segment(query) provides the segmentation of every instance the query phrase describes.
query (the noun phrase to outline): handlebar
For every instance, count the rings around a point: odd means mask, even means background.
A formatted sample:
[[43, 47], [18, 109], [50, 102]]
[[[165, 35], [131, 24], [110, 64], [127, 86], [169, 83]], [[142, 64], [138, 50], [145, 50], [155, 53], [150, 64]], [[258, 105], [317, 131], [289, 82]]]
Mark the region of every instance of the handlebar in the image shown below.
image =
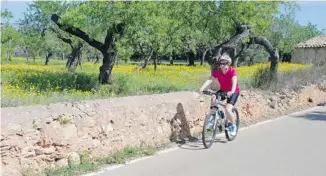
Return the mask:
[[227, 97], [227, 96], [226, 92], [222, 92], [214, 91], [210, 89], [206, 90], [205, 91], [204, 89], [203, 94], [208, 95], [214, 95], [214, 94], [218, 97], [215, 97], [219, 100], [226, 99]]
[[222, 97], [227, 97], [227, 93], [225, 92], [220, 92], [209, 89], [208, 90], [204, 90], [203, 93], [203, 94], [210, 95], [216, 94]]
[[216, 94], [217, 91], [209, 90], [205, 90], [204, 89], [203, 94], [210, 95]]

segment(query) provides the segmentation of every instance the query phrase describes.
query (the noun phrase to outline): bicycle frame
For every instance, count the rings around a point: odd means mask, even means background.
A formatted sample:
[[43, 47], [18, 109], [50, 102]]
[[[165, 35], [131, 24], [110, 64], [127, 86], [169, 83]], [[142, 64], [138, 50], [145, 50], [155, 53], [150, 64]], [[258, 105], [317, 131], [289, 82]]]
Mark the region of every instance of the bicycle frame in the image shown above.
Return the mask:
[[[222, 130], [225, 130], [225, 124], [226, 124], [228, 120], [226, 116], [225, 115], [223, 119], [221, 116], [219, 106], [223, 107], [224, 108], [227, 106], [223, 103], [222, 103], [220, 99], [221, 99], [221, 95], [217, 95], [217, 96], [214, 103], [210, 105], [214, 108], [211, 109], [211, 112], [213, 109], [214, 113], [214, 114], [216, 118], [214, 124], [214, 130], [217, 124], [217, 122], [222, 124], [218, 124], [222, 126]], [[214, 95], [212, 94], [216, 95], [216, 91], [209, 90], [211, 91], [205, 91], [202, 93], [209, 95]]]

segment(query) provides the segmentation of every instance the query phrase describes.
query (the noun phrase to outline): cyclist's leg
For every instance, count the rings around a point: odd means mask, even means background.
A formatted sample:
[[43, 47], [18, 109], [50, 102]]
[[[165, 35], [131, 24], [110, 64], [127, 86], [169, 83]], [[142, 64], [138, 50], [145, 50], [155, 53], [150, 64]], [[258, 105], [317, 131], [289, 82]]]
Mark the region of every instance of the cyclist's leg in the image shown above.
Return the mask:
[[231, 97], [227, 99], [226, 109], [227, 115], [229, 119], [232, 124], [235, 124], [234, 118], [235, 120], [235, 115], [232, 111], [233, 108], [237, 101], [239, 94], [240, 93], [234, 93]]
[[232, 110], [234, 106], [237, 101], [239, 95], [240, 94], [236, 93], [231, 96], [231, 97], [227, 99], [226, 109], [226, 113], [229, 120], [232, 125], [231, 131], [232, 133], [232, 135], [234, 135], [236, 130], [235, 115], [232, 111]]
[[216, 96], [214, 93], [211, 97], [211, 103], [210, 108], [213, 108], [214, 104], [215, 104]]
[[238, 99], [239, 93], [236, 93], [232, 94], [232, 95], [229, 99], [228, 97], [227, 104], [233, 105], [231, 106], [234, 107]]

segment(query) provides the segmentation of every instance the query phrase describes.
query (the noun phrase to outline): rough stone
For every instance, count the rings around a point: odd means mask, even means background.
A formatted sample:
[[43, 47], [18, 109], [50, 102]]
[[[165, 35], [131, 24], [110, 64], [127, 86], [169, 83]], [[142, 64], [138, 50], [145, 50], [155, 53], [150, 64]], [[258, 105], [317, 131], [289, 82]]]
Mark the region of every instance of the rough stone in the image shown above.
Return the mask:
[[286, 97], [286, 95], [282, 95], [278, 98], [283, 99], [287, 98]]
[[20, 135], [21, 137], [22, 133], [22, 125], [17, 123], [11, 123], [7, 124], [7, 130], [10, 136], [11, 135]]
[[36, 156], [35, 152], [33, 148], [34, 147], [26, 147], [22, 149], [22, 156], [26, 158], [28, 158]]
[[68, 159], [69, 164], [77, 165], [80, 164], [80, 156], [75, 152], [73, 152], [69, 154]]
[[41, 170], [41, 169], [36, 161], [30, 158], [26, 159], [28, 158], [21, 158], [20, 160], [20, 164], [22, 168], [22, 171], [26, 173], [26, 172], [30, 174], [34, 173], [35, 174], [40, 172]]
[[96, 139], [94, 139], [93, 141], [92, 139], [92, 144], [93, 144], [92, 148], [96, 148], [97, 147], [101, 144], [100, 140]]
[[35, 118], [35, 120], [34, 118], [32, 123], [35, 130], [40, 130], [41, 128], [41, 119], [39, 118]]
[[55, 152], [55, 148], [52, 146], [48, 147], [50, 148], [44, 148], [38, 147], [34, 149], [36, 154], [36, 155], [40, 155], [44, 154], [48, 155], [54, 153]]
[[68, 124], [66, 125], [62, 128], [62, 132], [64, 136], [65, 141], [66, 140], [69, 140], [73, 138], [77, 138], [77, 127], [73, 124]]
[[65, 158], [61, 158], [63, 159], [58, 159], [60, 160], [56, 161], [56, 165], [55, 163], [56, 167], [58, 167], [59, 168], [68, 166], [68, 160]]

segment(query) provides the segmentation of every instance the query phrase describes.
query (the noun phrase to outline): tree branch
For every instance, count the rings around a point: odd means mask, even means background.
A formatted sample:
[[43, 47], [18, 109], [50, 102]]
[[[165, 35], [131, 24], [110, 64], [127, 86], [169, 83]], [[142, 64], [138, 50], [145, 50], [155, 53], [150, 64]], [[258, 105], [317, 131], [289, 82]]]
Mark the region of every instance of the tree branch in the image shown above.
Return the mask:
[[[248, 26], [246, 25], [237, 25], [236, 28], [236, 34], [233, 36], [228, 40], [221, 44], [217, 46], [213, 49], [214, 56], [213, 56], [215, 60], [219, 58], [226, 49], [230, 49], [234, 50], [240, 45], [242, 45], [242, 42], [245, 37], [249, 36], [250, 32], [250, 30]], [[233, 54], [229, 53], [230, 56]]]
[[93, 38], [92, 38], [87, 34], [84, 31], [80, 30], [80, 29], [68, 24], [66, 25], [64, 25], [59, 22], [59, 18], [61, 18], [56, 14], [52, 14], [51, 19], [54, 23], [58, 25], [58, 27], [62, 30], [78, 37], [82, 39], [90, 45], [99, 50], [103, 50], [102, 49], [104, 45], [104, 44], [98, 41]]
[[167, 45], [166, 44], [164, 48], [163, 51], [167, 49], [167, 48], [172, 42], [172, 37], [170, 37], [170, 40]]
[[279, 59], [279, 54], [276, 48], [273, 48], [273, 47], [269, 41], [269, 40], [264, 37], [260, 36], [256, 36], [258, 37], [251, 37], [249, 43], [250, 44], [258, 44], [264, 46], [265, 49], [269, 54], [270, 55], [269, 60], [270, 60], [272, 65], [271, 68], [273, 70], [276, 72], [276, 64], [278, 63]]
[[257, 37], [250, 37], [249, 44], [258, 44], [264, 46], [265, 50], [271, 55], [273, 52], [273, 47], [269, 41], [264, 37], [260, 36], [255, 36]]
[[58, 38], [65, 42], [65, 43], [72, 44], [72, 40], [68, 38], [65, 38], [60, 35], [58, 35]]
[[70, 38], [66, 38], [64, 37], [57, 31], [52, 28], [50, 28], [50, 32], [51, 31], [56, 34], [58, 35], [56, 36], [64, 42], [68, 44], [69, 44], [72, 49], [75, 48], [73, 46], [73, 42]]

